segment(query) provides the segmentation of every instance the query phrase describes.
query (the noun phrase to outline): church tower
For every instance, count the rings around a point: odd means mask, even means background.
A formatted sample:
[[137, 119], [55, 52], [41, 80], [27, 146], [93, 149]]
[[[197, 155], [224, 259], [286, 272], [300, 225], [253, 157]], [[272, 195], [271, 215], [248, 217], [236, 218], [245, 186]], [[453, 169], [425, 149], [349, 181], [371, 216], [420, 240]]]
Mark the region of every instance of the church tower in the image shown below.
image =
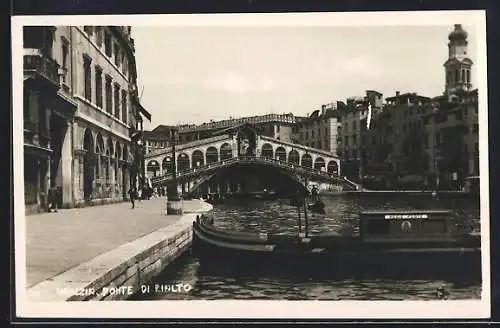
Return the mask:
[[445, 93], [448, 95], [454, 94], [458, 91], [468, 91], [472, 89], [471, 76], [471, 68], [473, 64], [472, 60], [467, 57], [467, 47], [468, 43], [467, 38], [468, 35], [466, 31], [462, 29], [461, 24], [455, 24], [454, 29], [448, 36], [449, 41], [448, 46], [448, 55], [449, 57], [444, 64], [446, 80], [445, 87]]

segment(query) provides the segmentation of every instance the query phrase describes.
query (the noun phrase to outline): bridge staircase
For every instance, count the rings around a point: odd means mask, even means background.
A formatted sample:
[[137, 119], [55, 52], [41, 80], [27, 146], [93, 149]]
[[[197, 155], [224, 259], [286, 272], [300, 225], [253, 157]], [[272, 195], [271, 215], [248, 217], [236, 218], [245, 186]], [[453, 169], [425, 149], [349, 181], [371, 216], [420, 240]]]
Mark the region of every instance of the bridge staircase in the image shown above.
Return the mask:
[[351, 180], [344, 176], [343, 178], [344, 182], [344, 186], [343, 184], [344, 190], [358, 191], [363, 189], [361, 184], [355, 182]]
[[192, 196], [198, 192], [198, 190], [204, 183], [208, 181], [213, 177], [214, 177], [216, 173], [206, 173], [199, 176], [193, 181], [192, 180], [192, 184], [189, 189], [190, 189], [187, 195], [190, 196]]

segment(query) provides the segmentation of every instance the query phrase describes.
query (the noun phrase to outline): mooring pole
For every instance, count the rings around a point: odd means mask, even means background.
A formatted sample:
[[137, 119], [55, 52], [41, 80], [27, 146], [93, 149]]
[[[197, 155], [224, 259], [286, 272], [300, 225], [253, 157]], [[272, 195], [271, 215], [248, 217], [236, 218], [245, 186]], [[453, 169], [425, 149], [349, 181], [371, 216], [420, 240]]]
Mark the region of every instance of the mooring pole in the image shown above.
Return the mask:
[[298, 229], [299, 237], [302, 231], [301, 221], [300, 210], [300, 196], [298, 192], [297, 195], [297, 205], [298, 221]]
[[308, 187], [308, 179], [307, 172], [305, 178], [306, 193], [304, 199], [304, 221], [305, 219], [304, 228], [305, 236], [307, 239], [308, 235], [308, 224], [307, 205]]
[[304, 228], [305, 236], [307, 239], [308, 235], [308, 223], [307, 206], [307, 200], [308, 199], [304, 198], [304, 221], [305, 219]]

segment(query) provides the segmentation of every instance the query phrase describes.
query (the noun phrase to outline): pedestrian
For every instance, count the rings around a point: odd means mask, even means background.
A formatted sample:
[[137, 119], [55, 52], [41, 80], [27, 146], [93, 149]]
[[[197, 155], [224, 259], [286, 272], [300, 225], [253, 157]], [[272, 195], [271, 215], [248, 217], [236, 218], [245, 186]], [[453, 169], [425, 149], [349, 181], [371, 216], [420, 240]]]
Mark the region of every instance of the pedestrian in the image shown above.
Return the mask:
[[53, 209], [55, 213], [56, 212], [58, 211], [58, 191], [56, 187], [55, 186], [51, 186], [53, 187], [49, 188], [47, 197], [48, 203], [48, 211], [51, 212], [52, 212]]
[[139, 189], [137, 193], [137, 198], [139, 202], [140, 202], [142, 198], [143, 190], [141, 189]]
[[131, 187], [128, 192], [129, 196], [132, 206], [131, 208], [134, 209], [135, 207], [135, 200], [137, 196], [137, 193], [134, 187]]

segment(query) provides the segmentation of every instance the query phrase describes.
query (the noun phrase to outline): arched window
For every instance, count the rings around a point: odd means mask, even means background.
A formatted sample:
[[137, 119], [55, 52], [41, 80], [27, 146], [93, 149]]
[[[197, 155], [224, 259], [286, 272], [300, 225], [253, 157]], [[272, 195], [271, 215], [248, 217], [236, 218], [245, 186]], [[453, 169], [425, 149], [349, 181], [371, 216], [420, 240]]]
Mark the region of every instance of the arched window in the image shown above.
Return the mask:
[[470, 70], [467, 70], [467, 83], [470, 83]]

